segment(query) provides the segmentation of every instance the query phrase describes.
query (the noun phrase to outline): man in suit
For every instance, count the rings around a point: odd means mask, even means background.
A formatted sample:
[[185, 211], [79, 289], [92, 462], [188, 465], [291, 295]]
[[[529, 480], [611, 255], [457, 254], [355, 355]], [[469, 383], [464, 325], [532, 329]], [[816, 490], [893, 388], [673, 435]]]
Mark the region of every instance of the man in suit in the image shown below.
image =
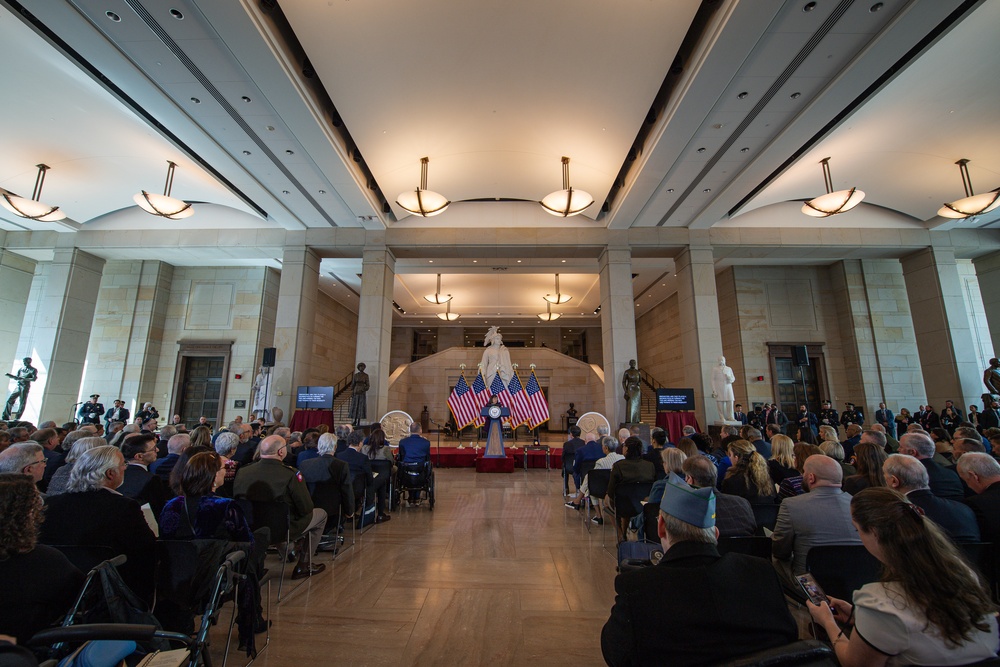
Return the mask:
[[[331, 482], [339, 488], [340, 496], [339, 516], [343, 519], [351, 519], [354, 515], [354, 495], [349, 465], [334, 457], [337, 441], [333, 433], [325, 433], [319, 436], [317, 449], [319, 456], [305, 460], [300, 467], [300, 472], [309, 490], [311, 496], [315, 498], [316, 485], [320, 483]], [[334, 509], [329, 507], [327, 524], [324, 533], [328, 535], [333, 531], [334, 535], [339, 527], [335, 524], [336, 518], [329, 510]], [[325, 544], [320, 544], [320, 550], [336, 550], [336, 539], [332, 547]]]
[[737, 402], [734, 406], [734, 420], [739, 421], [742, 425], [746, 425], [748, 418], [746, 414], [742, 409], [742, 405]]
[[123, 399], [116, 399], [113, 404], [112, 408], [108, 409], [104, 415], [105, 425], [106, 423], [105, 430], [111, 432], [111, 422], [115, 421], [119, 421], [127, 424], [129, 420], [130, 412], [126, 407], [125, 409]]
[[580, 438], [581, 432], [580, 427], [575, 424], [569, 427], [569, 431], [570, 439], [564, 443], [562, 451], [562, 462], [564, 485], [564, 496], [569, 496], [569, 480], [571, 476], [574, 481], [574, 488], [578, 491], [581, 480], [574, 475], [573, 470], [573, 465], [576, 451], [586, 445], [585, 441]]
[[772, 554], [778, 562], [790, 567], [792, 576], [806, 572], [806, 560], [809, 549], [816, 546], [861, 544], [860, 538], [852, 523], [850, 512], [851, 496], [843, 492], [841, 488], [843, 474], [841, 466], [835, 459], [822, 455], [812, 455], [806, 459], [803, 472], [802, 487], [807, 493], [785, 499], [781, 504], [772, 538]]
[[994, 543], [1000, 542], [1000, 464], [991, 456], [983, 452], [968, 452], [959, 459], [957, 466], [958, 473], [963, 481], [976, 493], [970, 497], [965, 500], [975, 514], [983, 541]]
[[[410, 425], [410, 435], [400, 440], [398, 452], [398, 462], [406, 464], [414, 464], [421, 463], [425, 465], [427, 469], [428, 498], [431, 510], [434, 506], [434, 471], [431, 462], [431, 442], [423, 437], [421, 424], [415, 422]], [[401, 477], [404, 473], [401, 468], [398, 473]], [[402, 482], [398, 485], [402, 488]]]
[[170, 474], [180, 458], [181, 455], [185, 453], [191, 444], [190, 435], [179, 433], [171, 437], [167, 444], [167, 449], [168, 453], [166, 457], [158, 460], [149, 466], [149, 471], [161, 478], [160, 479], [169, 486]]
[[887, 408], [885, 402], [879, 403], [879, 408], [876, 412], [876, 422], [883, 427], [887, 436], [895, 437], [895, 417], [892, 411]]
[[[302, 541], [299, 551], [299, 561], [292, 574], [292, 579], [299, 579], [315, 575], [325, 570], [325, 564], [312, 562], [312, 557], [320, 544], [328, 513], [314, 506], [305, 482], [300, 472], [282, 463], [287, 447], [283, 438], [273, 434], [260, 442], [260, 461], [252, 465], [240, 466], [234, 481], [234, 493], [236, 497], [258, 502], [280, 501], [288, 504], [290, 511], [290, 533], [292, 541]], [[271, 539], [279, 539], [276, 535]]]
[[942, 409], [939, 416], [944, 417], [947, 409], [951, 408], [956, 417], [958, 422], [961, 422], [965, 420], [963, 413], [960, 407], [956, 406], [952, 400], [946, 400], [944, 409]]
[[[797, 631], [773, 568], [761, 559], [733, 552], [721, 557], [716, 547], [718, 532], [715, 524], [716, 498], [711, 487], [695, 489], [680, 480], [668, 478], [661, 502], [657, 530], [665, 553], [657, 565], [618, 575], [615, 581], [616, 600], [601, 635], [602, 654], [607, 664], [612, 666], [658, 664], [677, 666], [725, 663], [744, 655], [796, 641]], [[753, 613], [746, 613], [746, 600], [754, 600]]]
[[846, 439], [840, 444], [843, 446], [845, 454], [845, 461], [849, 461], [853, 455], [854, 449], [860, 442], [863, 431], [861, 425], [853, 423], [846, 427]]
[[808, 410], [807, 406], [803, 404], [799, 406], [799, 411], [797, 417], [797, 424], [800, 429], [807, 429], [811, 431], [814, 437], [818, 434], [818, 420], [815, 414]]
[[[346, 463], [349, 467], [355, 493], [365, 492], [366, 502], [374, 497], [376, 501], [376, 523], [388, 522], [392, 518], [385, 512], [386, 498], [386, 487], [388, 480], [384, 475], [374, 477], [370, 459], [360, 452], [364, 439], [364, 433], [359, 430], [352, 432], [348, 438], [348, 448], [337, 454], [336, 458]], [[419, 429], [419, 423], [414, 423]], [[414, 456], [416, 451], [414, 444]]]
[[101, 417], [105, 414], [105, 409], [102, 403], [98, 402], [99, 394], [92, 394], [87, 402], [83, 403], [78, 410], [78, 418], [82, 424], [90, 424], [99, 425], [101, 421]]
[[918, 459], [927, 470], [930, 490], [935, 496], [961, 502], [964, 497], [962, 482], [956, 472], [949, 470], [933, 460], [936, 450], [934, 442], [927, 433], [919, 432], [904, 434], [900, 439], [899, 453], [908, 455]]
[[86, 451], [74, 463], [74, 484], [65, 493], [47, 498], [45, 518], [39, 537], [40, 543], [52, 545], [101, 546], [110, 548], [113, 553], [127, 555], [127, 562], [118, 569], [123, 579], [135, 593], [148, 602], [152, 602], [154, 586], [153, 567], [155, 560], [155, 537], [147, 523], [138, 502], [115, 491], [122, 485], [126, 463], [122, 453], [115, 447], [106, 445]]
[[156, 436], [149, 433], [138, 433], [127, 436], [121, 448], [122, 453], [128, 465], [125, 470], [123, 483], [117, 490], [127, 497], [132, 498], [142, 505], [148, 503], [154, 515], [158, 519], [164, 506], [171, 495], [161, 478], [149, 471], [148, 467], [157, 460]]
[[979, 419], [981, 430], [985, 431], [986, 429], [991, 428], [1000, 427], [1000, 405], [997, 401], [993, 400], [982, 412]]
[[247, 424], [238, 424], [234, 422], [229, 425], [229, 431], [237, 435], [239, 439], [239, 444], [232, 458], [241, 465], [245, 465], [251, 463], [260, 441], [253, 442], [251, 437], [252, 433], [252, 427]]
[[584, 446], [576, 450], [573, 466], [574, 477], [578, 478], [582, 481], [584, 473], [583, 468], [584, 463], [591, 462], [595, 462], [606, 456], [601, 445], [597, 440], [586, 441]]
[[902, 493], [915, 505], [924, 510], [925, 515], [944, 529], [955, 542], [980, 542], [980, 530], [973, 510], [964, 503], [938, 498], [929, 489], [927, 471], [917, 459], [903, 454], [891, 454], [883, 464], [883, 473], [888, 487], [893, 488]]

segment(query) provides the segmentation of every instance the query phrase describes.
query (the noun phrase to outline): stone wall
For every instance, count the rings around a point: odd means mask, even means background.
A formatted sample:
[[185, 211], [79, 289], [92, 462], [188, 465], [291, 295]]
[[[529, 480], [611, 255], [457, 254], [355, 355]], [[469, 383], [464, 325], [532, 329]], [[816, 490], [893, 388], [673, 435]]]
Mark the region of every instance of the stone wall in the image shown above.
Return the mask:
[[317, 302], [316, 321], [313, 339], [312, 377], [310, 384], [324, 386], [331, 385], [352, 372], [354, 367], [357, 333], [357, 315], [346, 308], [324, 293], [319, 293]]
[[683, 352], [680, 333], [678, 295], [675, 293], [636, 320], [637, 365], [641, 369], [666, 386], [680, 388], [684, 386]]

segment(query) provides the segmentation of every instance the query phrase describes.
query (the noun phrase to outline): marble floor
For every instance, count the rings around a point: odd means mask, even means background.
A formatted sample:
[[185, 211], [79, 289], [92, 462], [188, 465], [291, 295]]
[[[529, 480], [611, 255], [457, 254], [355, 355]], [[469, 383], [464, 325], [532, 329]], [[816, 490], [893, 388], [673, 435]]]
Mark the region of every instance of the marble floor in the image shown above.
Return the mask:
[[[344, 551], [332, 565], [328, 554], [319, 556], [328, 569], [285, 597], [279, 607], [274, 604], [277, 580], [272, 584], [271, 643], [254, 664], [269, 666], [334, 664], [343, 665], [603, 665], [599, 634], [613, 604], [615, 565], [612, 529], [584, 525], [582, 514], [565, 508], [559, 471], [531, 470], [508, 474], [477, 474], [473, 469], [439, 469], [437, 475], [435, 509], [405, 507], [394, 513], [391, 521], [369, 529], [354, 548]], [[214, 629], [212, 652], [220, 665], [224, 630]], [[243, 665], [242, 655], [233, 654], [228, 664]], [[269, 557], [268, 567], [277, 567], [276, 557]]]

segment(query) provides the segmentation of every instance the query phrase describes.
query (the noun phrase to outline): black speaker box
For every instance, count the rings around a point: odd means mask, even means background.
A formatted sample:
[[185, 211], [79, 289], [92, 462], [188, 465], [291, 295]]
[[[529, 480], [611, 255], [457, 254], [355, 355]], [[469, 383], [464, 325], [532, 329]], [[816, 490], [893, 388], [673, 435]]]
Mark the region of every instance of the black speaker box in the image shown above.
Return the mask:
[[269, 348], [264, 348], [263, 353], [262, 366], [267, 367], [274, 367], [275, 363], [276, 355], [276, 348], [272, 347], [267, 347]]
[[808, 366], [810, 365], [807, 348], [806, 346], [802, 345], [800, 346], [793, 346], [792, 349], [793, 363], [797, 366]]

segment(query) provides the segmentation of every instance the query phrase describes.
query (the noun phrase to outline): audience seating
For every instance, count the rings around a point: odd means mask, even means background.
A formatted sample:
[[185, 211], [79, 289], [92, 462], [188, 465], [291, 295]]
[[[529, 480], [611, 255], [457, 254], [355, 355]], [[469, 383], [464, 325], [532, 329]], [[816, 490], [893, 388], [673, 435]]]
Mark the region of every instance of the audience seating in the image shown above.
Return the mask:
[[996, 603], [997, 599], [997, 572], [996, 551], [994, 543], [960, 543], [955, 545], [961, 550], [972, 566], [976, 568], [985, 581], [990, 590], [991, 596]]
[[720, 554], [733, 553], [744, 554], [762, 558], [770, 562], [771, 556], [772, 541], [770, 538], [761, 536], [732, 536], [718, 538], [718, 549]]
[[[253, 512], [247, 516], [251, 519], [251, 529], [255, 531], [260, 528], [268, 528], [271, 536], [270, 546], [277, 546], [281, 567], [278, 588], [277, 601], [280, 605], [282, 599], [282, 590], [288, 556], [292, 549], [292, 542], [290, 530], [291, 510], [289, 504], [279, 500], [267, 501], [255, 501], [249, 500]], [[291, 592], [295, 591], [300, 586], [308, 581], [306, 577]], [[283, 550], [280, 545], [284, 545]], [[308, 544], [304, 547], [308, 549]]]
[[409, 494], [411, 497], [416, 496], [418, 503], [424, 497], [428, 498], [429, 509], [433, 510], [434, 500], [430, 486], [430, 462], [422, 463], [400, 463], [398, 468], [399, 480], [399, 492], [401, 496]]
[[659, 541], [658, 529], [659, 505], [654, 503], [647, 503], [643, 506], [644, 522], [644, 536], [647, 541]]
[[614, 502], [614, 512], [617, 541], [625, 540], [625, 533], [629, 519], [643, 512], [642, 500], [649, 496], [652, 488], [652, 482], [627, 482], [616, 487]]
[[84, 545], [51, 545], [56, 549], [60, 551], [75, 567], [85, 574], [104, 561], [112, 559], [117, 555], [111, 547], [92, 545], [88, 546]]
[[602, 501], [606, 496], [610, 478], [611, 471], [608, 469], [604, 470], [591, 470], [587, 472], [584, 478], [589, 490], [589, 496], [584, 498], [582, 502], [587, 503], [588, 511], [584, 513], [584, 519], [587, 524], [589, 530], [591, 516], [589, 511], [591, 498], [595, 498]]
[[[311, 496], [315, 506], [326, 511], [328, 516], [323, 535], [331, 536], [340, 543], [340, 533], [345, 525], [341, 510], [342, 502], [340, 485], [335, 479], [321, 482], [314, 482]], [[353, 547], [356, 542], [356, 522], [351, 521], [352, 542], [349, 546]], [[339, 554], [339, 550], [334, 555], [334, 561]]]
[[827, 545], [812, 547], [807, 554], [806, 567], [827, 594], [845, 600], [851, 600], [853, 592], [864, 585], [879, 580], [880, 566], [878, 560], [868, 552], [864, 545]]
[[391, 510], [393, 503], [394, 482], [392, 472], [392, 462], [384, 459], [375, 459], [371, 461], [373, 473], [377, 473], [377, 477], [383, 477], [387, 480], [386, 485], [386, 511]]
[[765, 504], [751, 504], [752, 509], [757, 527], [758, 534], [763, 535], [763, 529], [774, 530], [780, 506], [779, 504], [773, 504], [767, 503]]
[[827, 666], [834, 667], [838, 664], [831, 648], [816, 640], [801, 640], [785, 646], [765, 650], [725, 663], [731, 667], [818, 667]]

